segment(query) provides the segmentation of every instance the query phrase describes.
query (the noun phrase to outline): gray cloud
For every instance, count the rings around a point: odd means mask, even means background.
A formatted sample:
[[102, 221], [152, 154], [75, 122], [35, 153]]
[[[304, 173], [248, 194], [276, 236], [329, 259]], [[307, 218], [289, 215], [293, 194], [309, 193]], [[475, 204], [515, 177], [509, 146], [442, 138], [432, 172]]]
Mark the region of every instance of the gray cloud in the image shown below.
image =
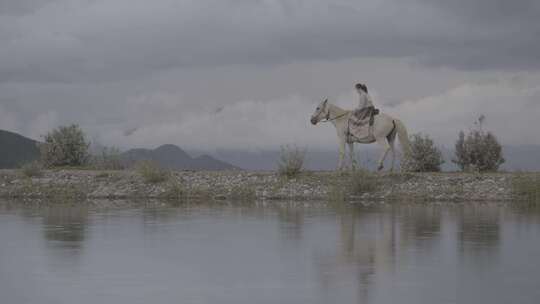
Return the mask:
[[0, 0], [0, 16], [13, 16], [26, 15], [34, 12], [40, 9], [44, 6], [56, 0], [19, 0], [15, 1], [7, 0]]
[[539, 3], [534, 0], [519, 0], [515, 1], [495, 0], [476, 0], [472, 1], [466, 0], [456, 0], [452, 1], [436, 0], [419, 0], [420, 4], [431, 5], [441, 10], [446, 11], [460, 19], [472, 23], [479, 24], [503, 24], [512, 23], [518, 21], [522, 22], [526, 19], [531, 19], [527, 21], [532, 21], [538, 17], [538, 11], [540, 7]]
[[173, 1], [169, 0], [145, 1], [140, 0], [48, 1], [26, 0], [21, 2], [1, 1], [0, 38], [3, 46], [0, 52], [0, 82], [20, 81], [57, 82], [122, 80], [143, 77], [155, 72], [177, 67], [211, 67], [235, 64], [284, 64], [301, 60], [332, 60], [357, 57], [411, 57], [422, 63], [468, 69], [502, 68], [509, 69], [538, 69], [540, 60], [540, 25], [537, 21], [540, 11], [537, 1], [523, 0], [509, 2], [484, 0], [460, 1], [389, 0], [379, 1], [321, 0], [299, 1], [241, 1], [235, 0]]
[[[354, 105], [353, 82], [367, 82], [377, 105], [409, 121], [413, 131], [431, 132], [444, 143], [472, 119], [470, 105], [498, 110], [487, 113], [495, 128], [508, 143], [540, 142], [532, 133], [522, 137], [511, 136], [518, 128], [510, 129], [498, 121], [503, 113], [514, 106], [505, 103], [513, 99], [529, 124], [536, 109], [540, 62], [540, 5], [538, 1], [466, 0], [451, 1], [435, 0], [295, 0], [24, 0], [14, 1], [0, 0], [0, 128], [13, 130], [35, 138], [59, 124], [79, 123], [97, 140], [124, 148], [155, 145], [169, 142], [193, 148], [210, 149], [214, 147], [267, 147], [294, 142], [316, 147], [333, 145], [332, 130], [307, 126], [307, 119], [315, 103], [325, 95], [349, 108]], [[514, 83], [514, 73], [529, 79], [524, 89]], [[521, 122], [515, 126], [527, 129]]]

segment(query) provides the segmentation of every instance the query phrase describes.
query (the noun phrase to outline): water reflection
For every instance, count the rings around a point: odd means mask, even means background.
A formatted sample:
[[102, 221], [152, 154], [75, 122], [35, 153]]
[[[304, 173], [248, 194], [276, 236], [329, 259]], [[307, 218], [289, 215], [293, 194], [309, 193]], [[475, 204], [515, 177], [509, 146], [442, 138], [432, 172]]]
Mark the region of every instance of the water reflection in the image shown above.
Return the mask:
[[52, 269], [67, 271], [74, 271], [78, 265], [80, 257], [83, 254], [86, 238], [89, 214], [89, 210], [87, 206], [78, 204], [74, 205], [67, 205], [55, 203], [38, 210], [38, 214], [42, 219], [42, 231], [46, 246], [49, 252], [49, 264]]
[[429, 253], [429, 252], [439, 239], [442, 223], [442, 211], [440, 205], [433, 205], [415, 204], [417, 205], [399, 206], [393, 209], [399, 208], [401, 210], [394, 210], [393, 214], [397, 213], [401, 215], [401, 243], [407, 246], [411, 246], [418, 247], [422, 253]]
[[54, 205], [42, 210], [41, 214], [43, 219], [43, 230], [45, 238], [50, 246], [58, 246], [62, 248], [77, 249], [81, 248], [85, 239], [85, 235], [89, 212], [88, 207], [84, 205], [69, 206], [61, 205]]
[[286, 241], [289, 241], [295, 244], [302, 240], [302, 234], [305, 223], [304, 222], [304, 217], [305, 211], [297, 206], [286, 204], [287, 205], [277, 206], [276, 211], [279, 222], [280, 233]]
[[[57, 204], [35, 207], [0, 202], [0, 268], [0, 294], [7, 294], [9, 299], [18, 299], [23, 296], [29, 302], [66, 303], [76, 299], [78, 303], [93, 303], [99, 301], [122, 303], [170, 302], [217, 303], [373, 303], [506, 303], [510, 302], [533, 303], [540, 294], [533, 280], [540, 272], [540, 262], [523, 257], [540, 253], [540, 245], [536, 241], [540, 233], [540, 209], [534, 206], [453, 204], [380, 204], [270, 203], [237, 204], [228, 202], [212, 203], [180, 203], [148, 202], [105, 208], [83, 204], [67, 205]], [[12, 286], [23, 286], [30, 282], [34, 288], [15, 294]], [[67, 282], [76, 286], [85, 286], [84, 290], [63, 288]], [[516, 284], [501, 284], [500, 277], [513, 280]], [[504, 297], [495, 297], [492, 293], [505, 293]], [[496, 291], [488, 292], [495, 285]]]
[[470, 205], [461, 207], [458, 212], [458, 236], [460, 256], [463, 260], [463, 262], [469, 264], [474, 267], [490, 267], [490, 265], [497, 256], [498, 251], [500, 244], [501, 227], [500, 226], [500, 217], [501, 210], [499, 206], [492, 206], [488, 209], [481, 206], [474, 206]]

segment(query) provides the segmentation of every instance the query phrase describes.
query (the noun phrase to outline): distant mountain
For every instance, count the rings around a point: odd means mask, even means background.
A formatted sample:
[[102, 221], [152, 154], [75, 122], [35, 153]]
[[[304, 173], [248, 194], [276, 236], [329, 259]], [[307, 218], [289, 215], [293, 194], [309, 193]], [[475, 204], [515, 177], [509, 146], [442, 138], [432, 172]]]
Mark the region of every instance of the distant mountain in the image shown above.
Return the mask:
[[37, 146], [38, 142], [15, 133], [3, 130], [0, 130], [0, 168], [16, 168], [21, 166], [21, 165], [39, 158], [39, 150]]
[[239, 168], [230, 164], [217, 159], [208, 155], [202, 155], [197, 157], [193, 157], [177, 146], [170, 144], [165, 144], [153, 150], [147, 149], [132, 149], [121, 154], [123, 160], [130, 164], [143, 160], [152, 160], [164, 167], [167, 168], [179, 170], [237, 170]]
[[[261, 150], [257, 151], [235, 150], [225, 150], [221, 149], [211, 153], [211, 155], [237, 166], [239, 166], [246, 170], [276, 170], [280, 154], [279, 150]], [[512, 146], [508, 145], [503, 147], [503, 155], [506, 161], [500, 169], [510, 171], [540, 171], [540, 146], [536, 145], [520, 146]], [[335, 170], [337, 163], [338, 154], [337, 147], [334, 151], [309, 149], [307, 151], [305, 163], [306, 168], [310, 170]], [[376, 170], [376, 163], [381, 151], [374, 145], [356, 145], [355, 149], [356, 153], [356, 158], [363, 167], [372, 170]], [[443, 147], [442, 150], [445, 162], [442, 167], [443, 171], [454, 171], [458, 170], [457, 166], [451, 162], [454, 153], [453, 149]], [[388, 166], [390, 157], [387, 158], [387, 164]]]

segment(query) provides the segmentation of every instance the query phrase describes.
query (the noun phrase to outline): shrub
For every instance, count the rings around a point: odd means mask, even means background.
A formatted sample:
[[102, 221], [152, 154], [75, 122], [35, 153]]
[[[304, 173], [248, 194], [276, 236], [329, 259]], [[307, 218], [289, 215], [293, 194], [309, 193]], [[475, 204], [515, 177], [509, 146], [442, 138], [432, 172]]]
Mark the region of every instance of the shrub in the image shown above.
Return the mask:
[[455, 145], [455, 158], [451, 161], [459, 166], [462, 171], [477, 171], [481, 172], [490, 171], [497, 171], [500, 165], [502, 165], [505, 161], [502, 154], [502, 148], [497, 139], [491, 132], [486, 132], [479, 128], [480, 129], [471, 130], [467, 136], [461, 131]]
[[20, 168], [20, 171], [24, 177], [38, 177], [43, 176], [43, 167], [40, 162], [36, 161], [32, 161], [24, 165]]
[[125, 169], [125, 165], [121, 158], [121, 154], [119, 149], [114, 147], [103, 147], [100, 154], [92, 156], [91, 161], [91, 165], [94, 169], [103, 170], [121, 170]]
[[159, 165], [152, 161], [146, 160], [138, 162], [135, 166], [135, 169], [138, 174], [140, 174], [144, 181], [148, 183], [154, 184], [164, 182], [169, 177], [169, 172], [161, 168]]
[[56, 129], [44, 136], [44, 143], [39, 145], [42, 164], [47, 167], [66, 166], [81, 166], [87, 164], [89, 158], [88, 147], [89, 149], [89, 144], [86, 140], [83, 132], [78, 125], [74, 124], [69, 126], [62, 126]]
[[282, 146], [278, 166], [278, 171], [281, 176], [286, 176], [287, 178], [291, 178], [295, 177], [300, 174], [303, 169], [306, 151], [302, 149], [300, 149], [296, 146], [292, 147], [287, 145], [288, 146]]
[[408, 156], [403, 162], [402, 167], [405, 171], [416, 172], [441, 172], [441, 166], [444, 162], [441, 151], [436, 147], [433, 141], [429, 136], [418, 133], [411, 136], [411, 151]]

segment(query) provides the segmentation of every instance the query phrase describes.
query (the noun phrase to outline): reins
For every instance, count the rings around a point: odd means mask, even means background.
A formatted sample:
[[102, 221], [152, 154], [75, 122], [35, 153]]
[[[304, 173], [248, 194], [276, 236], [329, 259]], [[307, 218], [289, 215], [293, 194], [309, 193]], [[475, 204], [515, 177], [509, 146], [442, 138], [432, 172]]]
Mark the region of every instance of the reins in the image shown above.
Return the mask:
[[320, 121], [321, 123], [330, 122], [338, 119], [351, 113], [349, 112], [347, 112], [343, 114], [337, 116], [333, 118], [330, 118], [330, 113], [328, 110], [328, 114], [327, 114], [325, 119], [327, 120], [321, 121]]

